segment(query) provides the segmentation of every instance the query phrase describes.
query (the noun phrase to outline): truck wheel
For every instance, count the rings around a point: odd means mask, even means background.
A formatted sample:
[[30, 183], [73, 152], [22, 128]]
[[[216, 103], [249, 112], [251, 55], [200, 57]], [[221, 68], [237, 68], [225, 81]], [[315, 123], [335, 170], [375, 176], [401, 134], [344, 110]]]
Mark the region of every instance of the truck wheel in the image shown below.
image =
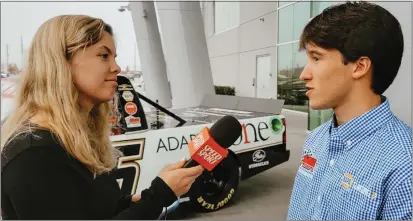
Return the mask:
[[191, 188], [188, 194], [190, 198], [192, 204], [198, 212], [211, 212], [216, 211], [222, 208], [228, 204], [234, 196], [237, 191], [239, 182], [239, 165], [234, 155], [229, 153], [227, 157], [211, 172], [205, 170], [201, 176], [196, 179]]

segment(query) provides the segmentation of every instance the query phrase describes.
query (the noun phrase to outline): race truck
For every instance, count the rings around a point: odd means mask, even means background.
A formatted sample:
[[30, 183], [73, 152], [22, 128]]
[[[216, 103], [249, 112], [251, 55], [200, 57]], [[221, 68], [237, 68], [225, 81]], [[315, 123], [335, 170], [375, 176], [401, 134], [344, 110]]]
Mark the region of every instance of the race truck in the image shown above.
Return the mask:
[[[119, 103], [119, 110], [121, 118], [118, 124], [112, 128], [111, 140], [114, 146], [122, 151], [124, 155], [119, 159], [117, 167], [114, 171], [121, 190], [125, 194], [132, 194], [139, 193], [144, 189], [149, 187], [151, 182], [166, 164], [177, 162], [183, 158], [190, 159], [188, 144], [204, 127], [210, 128], [217, 120], [226, 115], [231, 115], [238, 119], [242, 126], [242, 133], [236, 142], [230, 147], [228, 156], [215, 168], [210, 172], [206, 170], [196, 179], [188, 193], [180, 197], [177, 203], [191, 203], [198, 212], [210, 212], [222, 209], [232, 200], [237, 191], [240, 182], [289, 160], [290, 153], [286, 146], [286, 121], [284, 116], [280, 114], [284, 100], [262, 99], [234, 96], [218, 95], [206, 95], [199, 106], [174, 109], [167, 109], [140, 93], [127, 77], [118, 74], [118, 89], [116, 93]], [[3, 111], [3, 104], [10, 106], [11, 93], [8, 84], [15, 81], [3, 77], [2, 82], [2, 115], [8, 111]], [[3, 91], [3, 86], [7, 90]]]

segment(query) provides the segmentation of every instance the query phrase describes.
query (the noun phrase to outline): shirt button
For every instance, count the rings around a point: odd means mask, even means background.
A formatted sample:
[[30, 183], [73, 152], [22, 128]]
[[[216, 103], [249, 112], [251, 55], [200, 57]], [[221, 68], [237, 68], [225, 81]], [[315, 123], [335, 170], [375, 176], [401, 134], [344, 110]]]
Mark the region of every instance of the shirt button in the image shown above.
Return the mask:
[[321, 196], [318, 196], [317, 199], [317, 200], [319, 204], [321, 200]]
[[331, 161], [330, 159], [330, 166], [333, 166], [335, 162], [333, 158]]
[[346, 142], [347, 146], [349, 146], [353, 143], [351, 142], [353, 141], [349, 140]]

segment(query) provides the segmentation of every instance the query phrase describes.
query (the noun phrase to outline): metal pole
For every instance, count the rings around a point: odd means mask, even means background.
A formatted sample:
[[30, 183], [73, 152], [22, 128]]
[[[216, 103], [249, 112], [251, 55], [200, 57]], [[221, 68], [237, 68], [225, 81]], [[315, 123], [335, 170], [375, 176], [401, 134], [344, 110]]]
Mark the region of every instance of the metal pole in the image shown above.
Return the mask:
[[10, 45], [6, 44], [6, 73], [8, 73], [9, 59], [9, 46]]
[[147, 96], [154, 100], [158, 100], [159, 104], [167, 108], [172, 107], [171, 91], [168, 83], [168, 79], [166, 71], [166, 67], [160, 35], [153, 1], [135, 2], [133, 1], [128, 4], [131, 11], [137, 42], [137, 49], [140, 56], [141, 68], [144, 75], [145, 87], [145, 91]]
[[136, 62], [136, 58], [137, 60], [136, 55], [136, 50], [137, 46], [135, 42], [134, 53], [134, 71], [137, 71]]
[[24, 55], [23, 42], [23, 38], [21, 34], [21, 65], [20, 70], [22, 70], [24, 65]]

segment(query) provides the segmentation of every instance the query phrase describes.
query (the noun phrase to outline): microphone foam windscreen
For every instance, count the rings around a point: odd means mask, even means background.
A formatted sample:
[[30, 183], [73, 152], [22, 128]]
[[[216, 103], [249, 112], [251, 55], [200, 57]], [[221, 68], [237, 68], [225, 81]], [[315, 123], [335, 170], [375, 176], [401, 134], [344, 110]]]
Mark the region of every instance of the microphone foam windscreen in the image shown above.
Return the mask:
[[218, 120], [210, 129], [210, 135], [221, 147], [226, 148], [230, 147], [240, 136], [242, 131], [242, 127], [240, 123], [235, 117], [227, 115]]

